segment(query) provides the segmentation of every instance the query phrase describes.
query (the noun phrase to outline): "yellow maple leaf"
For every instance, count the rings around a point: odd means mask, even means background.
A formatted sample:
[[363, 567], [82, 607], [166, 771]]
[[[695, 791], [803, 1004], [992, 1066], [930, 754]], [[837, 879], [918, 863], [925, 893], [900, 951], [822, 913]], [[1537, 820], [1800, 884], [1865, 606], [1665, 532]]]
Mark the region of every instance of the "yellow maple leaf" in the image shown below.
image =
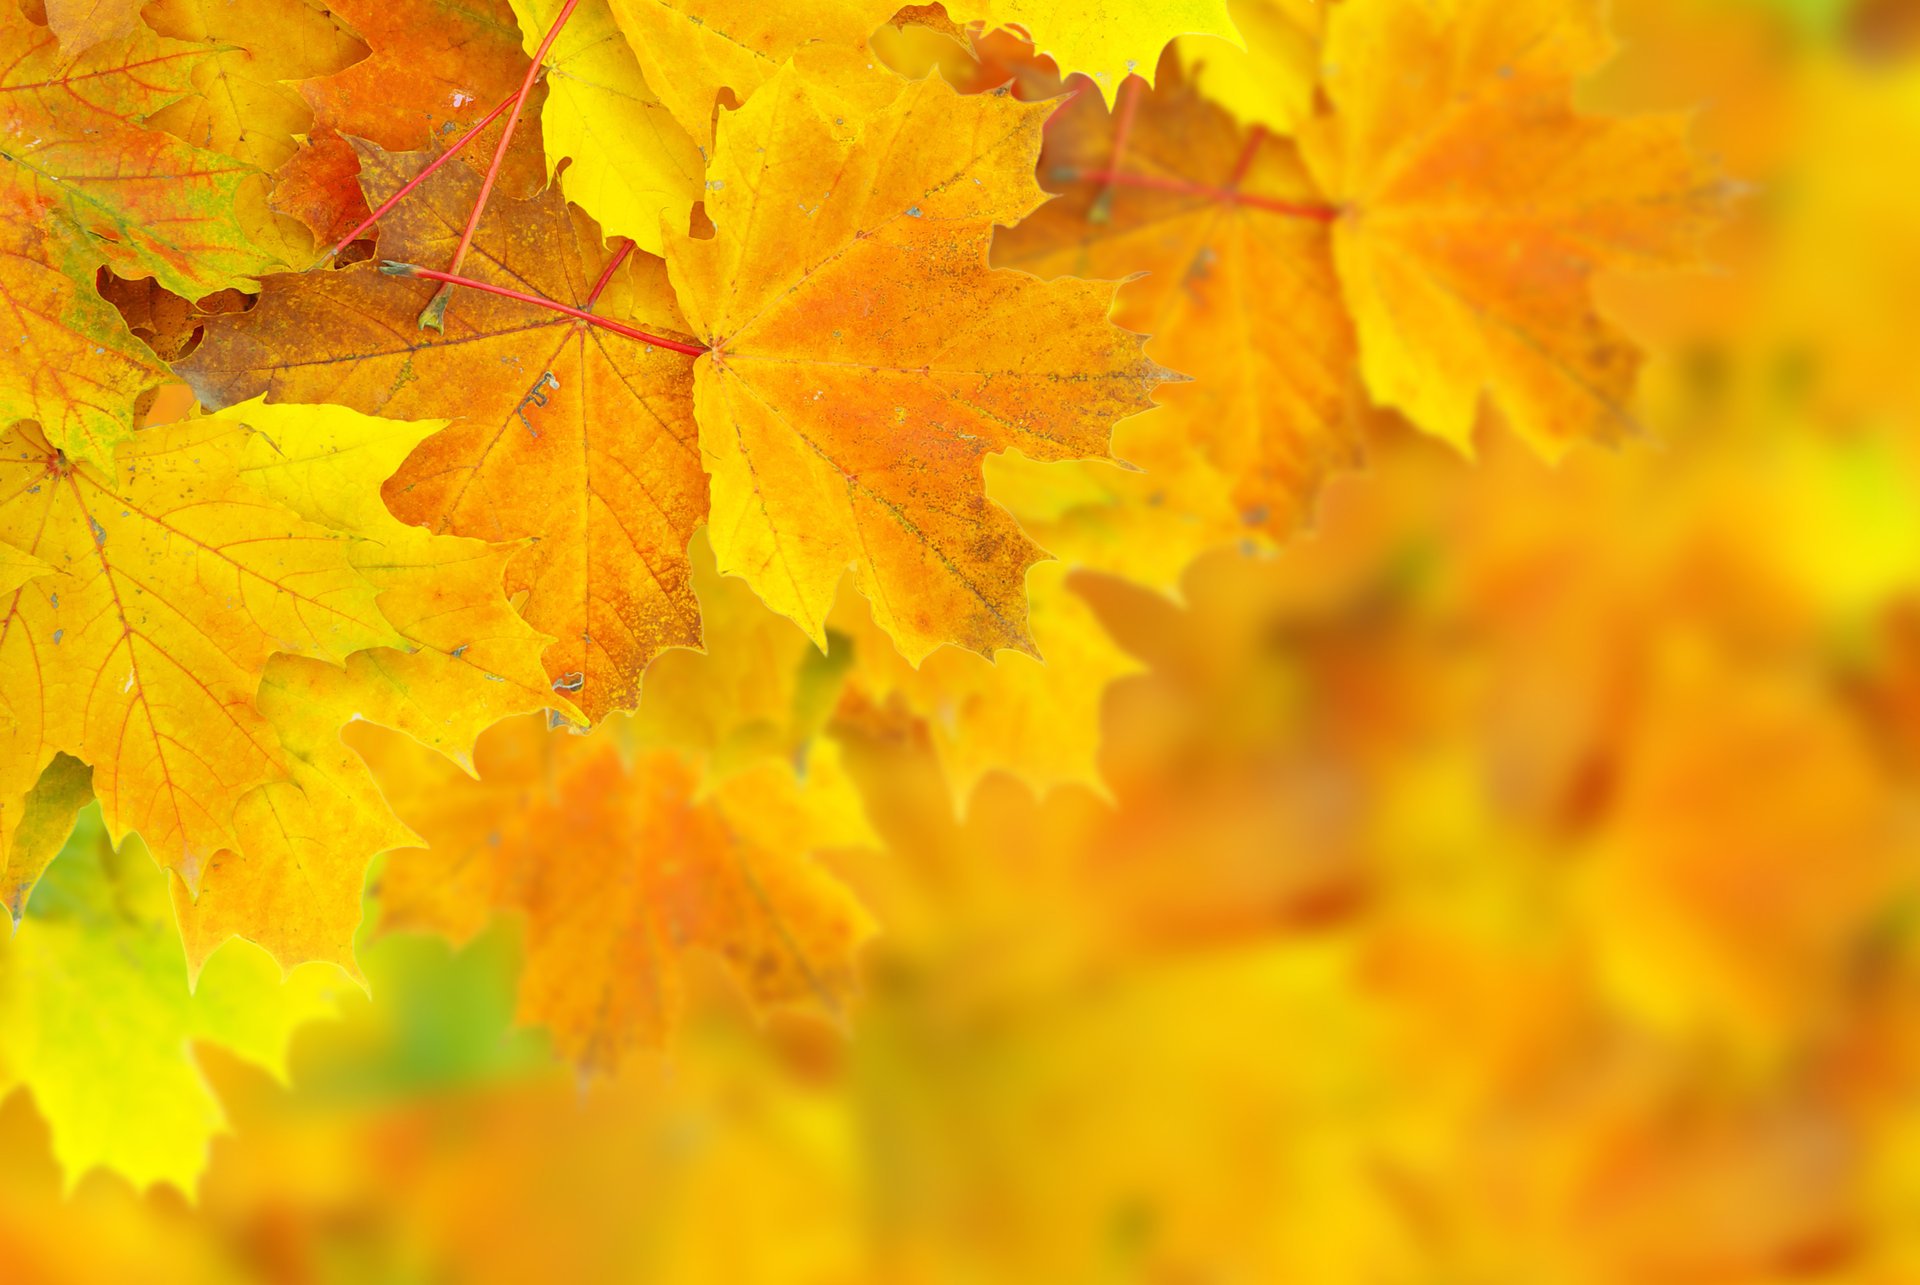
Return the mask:
[[264, 171], [284, 163], [295, 151], [294, 136], [309, 130], [313, 114], [290, 81], [338, 73], [361, 59], [367, 51], [338, 17], [308, 0], [160, 0], [144, 9], [145, 20], [161, 35], [202, 45], [207, 51], [193, 69], [195, 92], [148, 118], [148, 125], [166, 130], [199, 147], [236, 158]]
[[1202, 35], [1180, 39], [1175, 46], [1182, 66], [1205, 97], [1229, 111], [1242, 125], [1260, 126], [1289, 135], [1309, 114], [1319, 73], [1320, 39], [1330, 7], [1320, 0], [1231, 0], [1232, 19], [1246, 41], [1244, 50], [1216, 37]]
[[984, 28], [1017, 27], [1028, 35], [1039, 53], [1053, 58], [1063, 77], [1077, 73], [1089, 76], [1110, 106], [1128, 76], [1138, 76], [1151, 83], [1163, 50], [1179, 36], [1214, 35], [1237, 49], [1241, 43], [1226, 0], [953, 0], [943, 6], [957, 23], [980, 23]]
[[713, 135], [715, 110], [724, 95], [741, 104], [778, 73], [784, 63], [808, 45], [823, 44], [848, 49], [864, 49], [868, 35], [899, 7], [893, 0], [809, 0], [803, 5], [771, 5], [752, 0], [609, 0], [610, 8], [639, 61], [645, 82], [690, 136], [705, 149]]
[[[643, 79], [639, 64], [603, 0], [582, 0], [548, 53], [547, 98], [540, 117], [551, 166], [570, 160], [564, 179], [567, 196], [592, 215], [608, 233], [626, 236], [648, 254], [662, 252], [661, 219], [683, 227], [701, 188], [704, 162], [692, 136], [668, 112]], [[562, 8], [563, 0], [513, 0], [528, 54], [535, 53]]]
[[473, 743], [482, 730], [505, 717], [550, 707], [572, 710], [551, 688], [540, 662], [546, 640], [510, 610], [501, 588], [513, 549], [425, 531], [396, 521], [381, 504], [377, 487], [421, 441], [444, 426], [440, 421], [398, 422], [363, 416], [338, 406], [264, 405], [253, 401], [200, 422], [229, 430], [241, 473], [253, 488], [302, 517], [348, 535], [348, 560], [377, 589], [376, 603], [405, 645], [358, 650], [341, 665], [297, 656], [277, 655], [267, 665], [255, 704], [278, 736], [289, 775], [243, 796], [234, 820], [238, 844], [209, 861], [196, 889], [174, 882], [175, 906], [193, 973], [229, 936], [243, 936], [267, 949], [284, 966], [325, 959], [359, 978], [352, 942], [361, 917], [361, 891], [367, 864], [378, 852], [419, 842], [392, 814], [360, 760], [340, 741], [339, 728], [357, 717], [405, 732], [471, 772]]
[[234, 812], [235, 845], [212, 856], [195, 886], [175, 875], [168, 884], [190, 981], [196, 982], [210, 959], [234, 936], [263, 948], [284, 971], [313, 961], [331, 964], [364, 986], [353, 943], [362, 918], [364, 885], [369, 862], [383, 850], [419, 845], [419, 838], [396, 818], [360, 758], [341, 741], [340, 693], [292, 686], [280, 683], [271, 669], [261, 688], [258, 705], [277, 736], [286, 775], [244, 794]]
[[0, 646], [10, 658], [0, 677], [0, 699], [10, 730], [0, 768], [0, 797], [22, 793], [56, 751], [65, 750], [91, 764], [110, 833], [117, 839], [137, 829], [162, 861], [193, 883], [206, 859], [233, 843], [232, 810], [246, 791], [286, 774], [276, 738], [252, 702], [269, 657], [283, 651], [339, 662], [362, 647], [403, 644], [376, 607], [374, 586], [351, 567], [346, 539], [260, 496], [241, 477], [229, 433], [190, 421], [145, 431], [118, 448], [111, 473], [68, 459], [29, 424], [7, 432], [0, 460], [0, 539], [53, 567], [0, 601]]
[[669, 237], [668, 266], [691, 327], [711, 349], [694, 363], [694, 408], [711, 489], [710, 531], [720, 570], [745, 578], [761, 597], [824, 645], [824, 621], [847, 566], [900, 650], [915, 662], [945, 642], [982, 652], [1033, 646], [1024, 622], [1024, 573], [1040, 556], [1007, 514], [983, 498], [980, 468], [987, 454], [1012, 448], [1045, 460], [1104, 455], [1113, 421], [1146, 407], [1164, 373], [1140, 355], [1141, 339], [1110, 324], [1111, 284], [1073, 280], [1049, 282], [986, 267], [992, 224], [1020, 219], [1044, 198], [1031, 173], [1046, 108], [998, 95], [960, 96], [939, 81], [917, 81], [872, 115], [858, 119], [827, 110], [804, 74], [788, 67], [723, 124], [707, 186], [714, 238]]
[[0, 1085], [25, 1084], [48, 1124], [55, 1154], [69, 1188], [90, 1168], [107, 1166], [141, 1187], [165, 1181], [190, 1194], [207, 1160], [209, 1143], [225, 1126], [225, 1114], [195, 1060], [192, 1042], [207, 1042], [283, 1078], [286, 1041], [296, 1027], [334, 1012], [338, 978], [327, 968], [304, 968], [283, 979], [273, 962], [252, 947], [237, 945], [220, 953], [192, 989], [166, 907], [166, 875], [154, 868], [137, 839], [114, 852], [98, 819], [88, 814], [33, 897], [28, 917], [9, 941], [0, 934], [0, 998], [8, 1017], [0, 1026]]
[[313, 715], [324, 710], [336, 727], [355, 716], [401, 731], [470, 769], [472, 743], [484, 729], [505, 717], [550, 708], [579, 717], [565, 697], [555, 691], [539, 660], [550, 641], [510, 610], [502, 589], [506, 567], [521, 547], [431, 532], [396, 520], [381, 499], [377, 483], [395, 474], [420, 443], [447, 427], [443, 420], [399, 421], [363, 415], [338, 405], [267, 404], [256, 399], [206, 417], [234, 429], [239, 470], [250, 486], [304, 518], [348, 536], [347, 559], [376, 590], [376, 602], [402, 645], [358, 651], [342, 667], [284, 655], [269, 663], [269, 685], [302, 692], [301, 701]]

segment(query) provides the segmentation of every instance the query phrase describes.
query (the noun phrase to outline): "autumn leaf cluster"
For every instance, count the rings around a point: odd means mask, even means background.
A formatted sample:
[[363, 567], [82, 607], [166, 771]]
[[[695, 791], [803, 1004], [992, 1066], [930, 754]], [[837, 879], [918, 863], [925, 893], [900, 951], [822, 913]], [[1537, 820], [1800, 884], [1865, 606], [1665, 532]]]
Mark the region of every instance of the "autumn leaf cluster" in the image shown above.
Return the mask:
[[[685, 955], [715, 957], [754, 1002], [845, 1014], [867, 939], [895, 926], [820, 857], [887, 841], [861, 744], [917, 744], [936, 759], [941, 803], [965, 811], [988, 776], [1108, 790], [1098, 759], [1107, 684], [1138, 669], [1072, 575], [1167, 591], [1208, 551], [1284, 546], [1381, 433], [1425, 434], [1467, 455], [1490, 423], [1543, 459], [1636, 438], [1640, 348], [1599, 306], [1603, 276], [1697, 268], [1729, 193], [1677, 114], [1592, 114], [1574, 96], [1614, 47], [1595, 0], [1281, 0], [947, 4], [574, 1], [296, 0], [1, 5], [0, 301], [0, 887], [17, 922], [90, 801], [139, 906], [167, 906], [189, 973], [244, 970], [223, 944], [244, 937], [291, 974], [272, 1017], [155, 999], [152, 1049], [205, 1037], [267, 1064], [336, 967], [355, 979], [368, 864], [390, 851], [370, 900], [382, 928], [476, 938], [502, 913], [524, 925], [517, 1008], [571, 1064], [600, 1073], [663, 1041], [688, 1003]], [[189, 1182], [215, 1112], [179, 1056], [153, 1054], [205, 1118], [152, 1145], [84, 1130], [58, 1013], [75, 1001], [41, 996], [0, 1040], [0, 1077], [28, 1083], [56, 1124], [64, 1161]], [[33, 945], [30, 923], [9, 966], [35, 995], [35, 950], [86, 956], [86, 931]], [[71, 895], [102, 925], [114, 896], [98, 880]], [[165, 877], [123, 868], [144, 849]]]

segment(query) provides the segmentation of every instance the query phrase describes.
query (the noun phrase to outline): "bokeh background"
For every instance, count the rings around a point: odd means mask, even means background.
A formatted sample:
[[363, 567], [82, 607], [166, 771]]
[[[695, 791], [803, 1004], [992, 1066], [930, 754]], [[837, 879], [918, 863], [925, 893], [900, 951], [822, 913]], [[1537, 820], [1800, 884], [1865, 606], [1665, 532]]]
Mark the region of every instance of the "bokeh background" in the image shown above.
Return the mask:
[[[1742, 187], [1707, 274], [1604, 282], [1603, 307], [1652, 352], [1639, 399], [1646, 440], [1544, 466], [1488, 424], [1475, 462], [1382, 418], [1364, 470], [1333, 484], [1309, 533], [1275, 556], [1224, 549], [1189, 568], [1175, 597], [1079, 572], [1067, 584], [1122, 658], [1100, 704], [1099, 780], [1041, 791], [1000, 772], [961, 792], [926, 723], [848, 699], [822, 715], [876, 836], [823, 857], [881, 923], [845, 1020], [751, 1015], [718, 969], [694, 963], [687, 1023], [667, 1050], [583, 1081], [512, 1015], [524, 944], [510, 920], [461, 945], [370, 924], [361, 952], [373, 999], [339, 979], [304, 997], [285, 1061], [230, 1052], [285, 1033], [217, 1031], [182, 1065], [211, 1095], [156, 1081], [140, 1112], [98, 1119], [101, 1131], [162, 1131], [184, 1110], [224, 1120], [203, 1175], [141, 1187], [110, 1171], [63, 1168], [36, 1100], [22, 1089], [0, 1101], [0, 1281], [1164, 1283], [1712, 1285], [1753, 1282], [1920, 1283], [1920, 196], [1920, 6], [1895, 0], [1615, 0], [1621, 55], [1582, 91], [1591, 111], [1693, 108], [1699, 142]], [[28, 908], [50, 969], [79, 925], [169, 1004], [186, 990], [158, 871], [84, 822]], [[70, 1026], [75, 1102], [128, 1035], [122, 1008], [92, 1021], [77, 977]], [[274, 983], [272, 964], [235, 943], [216, 962], [236, 987]]]

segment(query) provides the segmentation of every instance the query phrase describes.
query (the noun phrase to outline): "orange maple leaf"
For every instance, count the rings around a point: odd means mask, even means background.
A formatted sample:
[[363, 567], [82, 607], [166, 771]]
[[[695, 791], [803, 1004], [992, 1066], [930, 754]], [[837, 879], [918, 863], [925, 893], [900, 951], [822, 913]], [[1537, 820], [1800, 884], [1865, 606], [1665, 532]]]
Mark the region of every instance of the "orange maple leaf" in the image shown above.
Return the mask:
[[370, 48], [368, 57], [338, 72], [301, 81], [297, 87], [314, 112], [316, 128], [366, 139], [390, 151], [412, 150], [468, 127], [519, 87], [526, 66], [516, 20], [507, 0], [334, 0], [329, 6]]
[[1047, 106], [1024, 104], [1004, 94], [961, 96], [936, 79], [913, 83], [870, 115], [820, 93], [791, 64], [721, 123], [706, 202], [716, 235], [670, 237], [667, 262], [691, 327], [711, 350], [694, 364], [701, 451], [712, 480], [712, 542], [721, 571], [743, 576], [765, 600], [823, 644], [826, 615], [849, 564], [880, 625], [913, 661], [948, 642], [987, 654], [1001, 648], [1034, 649], [1025, 621], [1024, 573], [1042, 555], [1005, 512], [984, 499], [981, 470], [987, 454], [1014, 449], [1043, 460], [1105, 455], [1113, 422], [1147, 407], [1165, 373], [1140, 354], [1141, 338], [1109, 323], [1113, 285], [1079, 280], [1043, 281], [986, 265], [993, 225], [1023, 218], [1046, 198], [1031, 176]]
[[394, 853], [380, 883], [384, 926], [436, 930], [463, 939], [480, 930], [496, 912], [516, 913], [525, 919], [527, 963], [520, 984], [520, 1017], [551, 1029], [559, 1052], [585, 1069], [610, 1072], [628, 1052], [660, 1044], [680, 1011], [680, 955], [696, 947], [719, 954], [758, 1005], [813, 1005], [838, 1014], [853, 991], [855, 953], [872, 926], [858, 902], [809, 854], [816, 849], [862, 843], [869, 833], [824, 747], [800, 782], [785, 764], [764, 762], [703, 792], [697, 767], [671, 750], [644, 751], [628, 763], [612, 726], [589, 737], [550, 733], [538, 717], [501, 723], [480, 740], [478, 782], [395, 737], [354, 730], [351, 741], [369, 760], [398, 813], [428, 841], [427, 851]]
[[[273, 207], [301, 221], [322, 243], [335, 244], [368, 214], [358, 179], [358, 158], [348, 138], [368, 140], [389, 151], [448, 146], [509, 107], [525, 72], [516, 20], [506, 0], [446, 4], [443, 0], [396, 0], [392, 3], [340, 0], [331, 7], [365, 41], [367, 56], [340, 70], [292, 82], [314, 116], [305, 141], [274, 170]], [[545, 162], [537, 146], [514, 148], [502, 172], [501, 191], [518, 196], [532, 195], [545, 182]], [[545, 88], [538, 87], [527, 105], [533, 110]], [[464, 158], [483, 157], [492, 149], [482, 146]]]
[[[434, 288], [388, 275], [368, 262], [332, 272], [270, 278], [254, 311], [214, 322], [202, 347], [178, 367], [209, 406], [266, 393], [274, 401], [331, 401], [389, 418], [458, 420], [415, 451], [386, 486], [388, 503], [402, 520], [491, 541], [532, 540], [510, 572], [509, 591], [527, 593], [521, 614], [553, 640], [545, 658], [552, 684], [595, 718], [635, 704], [646, 665], [665, 647], [699, 645], [699, 625], [686, 544], [706, 512], [706, 484], [695, 451], [688, 357], [516, 299], [476, 292], [449, 311], [445, 334], [416, 329], [414, 321]], [[670, 332], [682, 329], [660, 261], [644, 255], [622, 262], [606, 251], [591, 221], [550, 188], [531, 201], [495, 200], [469, 260], [479, 280], [588, 307]], [[468, 167], [447, 164], [382, 221], [383, 254], [428, 264], [448, 259], [481, 181]], [[362, 144], [363, 183], [376, 202], [419, 173], [429, 154], [391, 155]]]
[[1597, 313], [1591, 289], [1596, 274], [1612, 269], [1666, 269], [1696, 264], [1701, 236], [1714, 222], [1724, 188], [1688, 146], [1684, 116], [1609, 118], [1581, 114], [1571, 102], [1575, 82], [1603, 63], [1611, 48], [1597, 5], [1589, 0], [1444, 0], [1356, 0], [1333, 13], [1324, 53], [1331, 110], [1304, 127], [1301, 138], [1309, 169], [1343, 211], [1333, 237], [1342, 293], [1359, 335], [1361, 367], [1374, 400], [1400, 409], [1422, 428], [1467, 448], [1483, 392], [1522, 438], [1552, 457], [1582, 438], [1614, 439], [1634, 428], [1629, 402], [1640, 360], [1635, 345]]
[[[1326, 476], [1359, 460], [1353, 335], [1341, 303], [1330, 248], [1330, 225], [1338, 212], [1324, 202], [1290, 140], [1237, 126], [1227, 112], [1199, 95], [1169, 51], [1154, 89], [1129, 80], [1112, 115], [1084, 85], [1049, 123], [1040, 173], [1061, 196], [1021, 224], [996, 235], [994, 262], [1046, 275], [1142, 276], [1121, 290], [1118, 321], [1153, 336], [1148, 350], [1161, 362], [1194, 377], [1163, 396], [1165, 431], [1182, 434], [1221, 475], [1247, 525], [1284, 537], [1296, 527]], [[1044, 95], [1053, 87], [1028, 73], [1022, 92]]]

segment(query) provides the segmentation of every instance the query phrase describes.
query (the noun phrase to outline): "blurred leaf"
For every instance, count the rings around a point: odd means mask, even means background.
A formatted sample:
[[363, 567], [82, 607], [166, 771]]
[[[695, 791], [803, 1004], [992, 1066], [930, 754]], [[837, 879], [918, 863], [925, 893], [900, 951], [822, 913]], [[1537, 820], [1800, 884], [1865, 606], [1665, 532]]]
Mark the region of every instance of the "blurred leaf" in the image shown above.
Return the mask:
[[51, 1128], [54, 1151], [70, 1184], [94, 1166], [108, 1167], [140, 1186], [166, 1181], [190, 1194], [207, 1160], [208, 1144], [226, 1120], [195, 1062], [194, 1042], [208, 1041], [282, 1076], [287, 1039], [298, 1026], [333, 1013], [344, 978], [325, 964], [305, 966], [285, 975], [259, 948], [236, 942], [216, 953], [190, 991], [186, 963], [170, 914], [166, 875], [133, 839], [117, 854], [110, 847], [96, 807], [91, 807], [34, 892], [24, 922], [0, 948], [0, 1084], [24, 1084]]

